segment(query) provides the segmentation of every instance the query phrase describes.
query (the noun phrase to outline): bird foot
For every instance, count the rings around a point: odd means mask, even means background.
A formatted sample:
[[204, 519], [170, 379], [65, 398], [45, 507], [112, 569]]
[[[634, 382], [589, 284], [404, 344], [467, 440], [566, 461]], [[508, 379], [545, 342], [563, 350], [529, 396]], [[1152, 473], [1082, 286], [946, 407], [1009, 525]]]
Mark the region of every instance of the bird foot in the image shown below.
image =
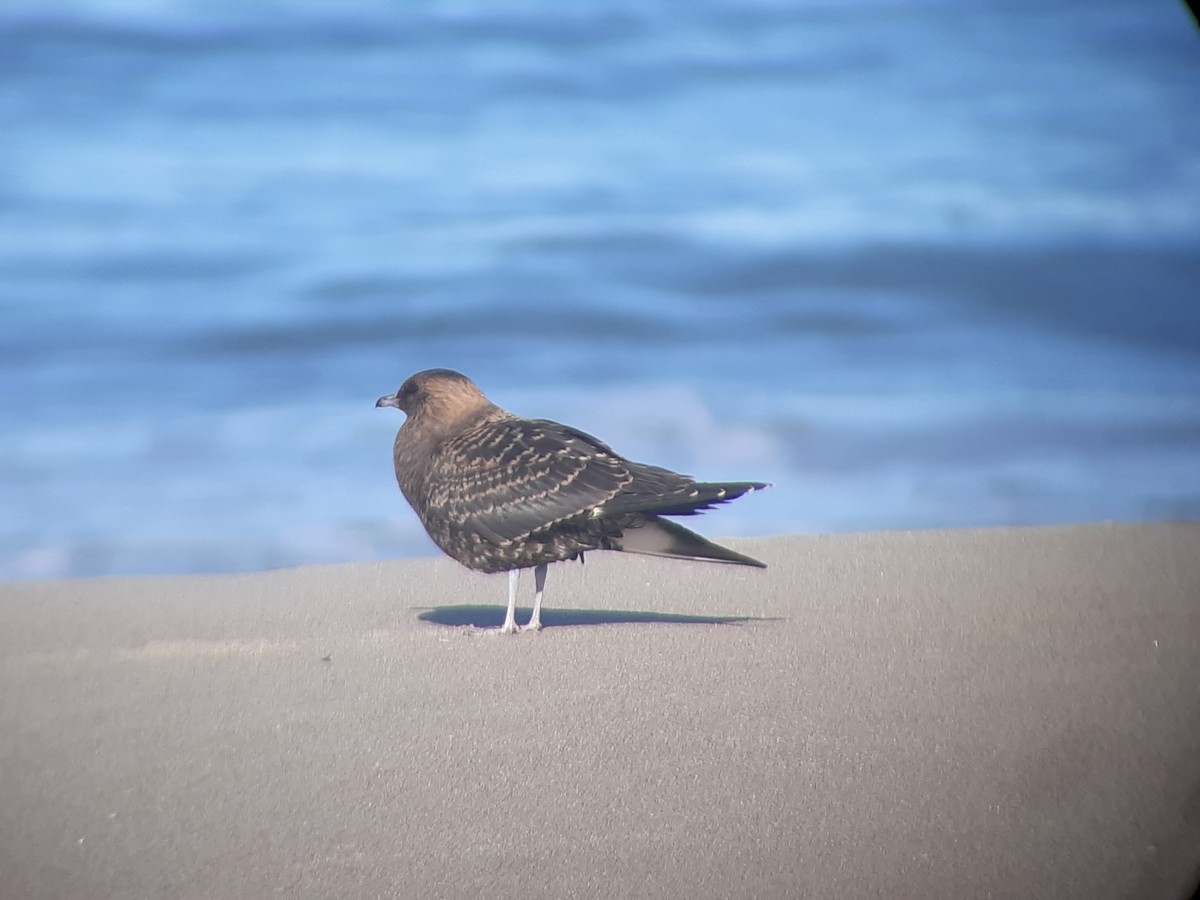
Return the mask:
[[536, 632], [541, 630], [543, 626], [540, 622], [532, 621], [518, 629], [522, 632], [532, 631]]

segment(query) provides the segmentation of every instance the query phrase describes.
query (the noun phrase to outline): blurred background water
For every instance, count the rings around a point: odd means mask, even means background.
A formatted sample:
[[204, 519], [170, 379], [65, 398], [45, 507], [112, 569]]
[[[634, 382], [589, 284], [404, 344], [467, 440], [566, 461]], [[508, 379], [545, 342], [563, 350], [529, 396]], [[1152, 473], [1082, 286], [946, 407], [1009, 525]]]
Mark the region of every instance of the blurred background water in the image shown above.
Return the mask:
[[376, 3], [4, 0], [0, 23], [0, 579], [247, 569], [436, 553], [394, 486], [389, 453], [401, 416], [372, 404], [413, 372], [433, 365], [461, 369], [511, 411], [565, 421], [599, 435], [627, 455], [710, 479], [770, 479], [777, 487], [711, 514], [696, 527], [720, 535], [1200, 517], [1200, 38], [1183, 5], [1159, 0], [989, 2], [788, 0]]

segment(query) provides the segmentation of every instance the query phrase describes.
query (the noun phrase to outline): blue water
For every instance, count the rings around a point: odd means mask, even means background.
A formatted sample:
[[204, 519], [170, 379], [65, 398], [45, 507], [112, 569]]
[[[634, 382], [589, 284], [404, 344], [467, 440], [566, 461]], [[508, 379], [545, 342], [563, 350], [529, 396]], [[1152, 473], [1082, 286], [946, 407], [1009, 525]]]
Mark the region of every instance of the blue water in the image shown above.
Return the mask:
[[0, 16], [0, 579], [246, 569], [436, 553], [393, 485], [389, 450], [402, 416], [372, 404], [422, 367], [457, 367], [513, 412], [563, 420], [601, 436], [627, 455], [708, 478], [771, 480], [776, 485], [695, 523], [713, 535], [1200, 517], [1200, 36], [1182, 4], [1160, 0], [1093, 2], [590, 2], [464, 0], [446, 4], [5, 0]]

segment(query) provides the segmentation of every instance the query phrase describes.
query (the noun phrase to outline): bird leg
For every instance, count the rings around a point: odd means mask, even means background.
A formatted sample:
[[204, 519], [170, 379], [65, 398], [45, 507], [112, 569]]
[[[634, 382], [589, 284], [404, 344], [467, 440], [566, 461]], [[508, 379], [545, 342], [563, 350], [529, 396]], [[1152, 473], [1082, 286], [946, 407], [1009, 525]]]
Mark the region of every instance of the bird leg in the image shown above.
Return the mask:
[[540, 613], [547, 571], [547, 564], [540, 564], [535, 569], [535, 595], [532, 613], [528, 623], [520, 629], [523, 631], [537, 631], [541, 629]]
[[504, 623], [500, 629], [500, 634], [507, 634], [516, 633], [518, 629], [515, 620], [515, 610], [516, 598], [520, 575], [520, 569], [510, 569], [509, 574], [509, 592], [507, 609]]

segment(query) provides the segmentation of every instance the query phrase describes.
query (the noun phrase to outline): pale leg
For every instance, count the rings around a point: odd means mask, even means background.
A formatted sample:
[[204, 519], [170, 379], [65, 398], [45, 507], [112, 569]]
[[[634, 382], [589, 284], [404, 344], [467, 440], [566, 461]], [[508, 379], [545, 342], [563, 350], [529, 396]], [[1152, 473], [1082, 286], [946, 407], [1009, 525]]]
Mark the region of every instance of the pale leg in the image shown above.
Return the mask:
[[547, 564], [541, 564], [535, 568], [535, 595], [532, 613], [528, 624], [522, 627], [522, 631], [530, 630], [536, 631], [541, 629], [540, 614], [544, 588], [547, 572]]
[[513, 569], [509, 571], [509, 592], [507, 609], [504, 623], [500, 629], [500, 633], [505, 634], [509, 634], [514, 633], [518, 630], [515, 621], [515, 610], [516, 598], [520, 575], [520, 569]]

